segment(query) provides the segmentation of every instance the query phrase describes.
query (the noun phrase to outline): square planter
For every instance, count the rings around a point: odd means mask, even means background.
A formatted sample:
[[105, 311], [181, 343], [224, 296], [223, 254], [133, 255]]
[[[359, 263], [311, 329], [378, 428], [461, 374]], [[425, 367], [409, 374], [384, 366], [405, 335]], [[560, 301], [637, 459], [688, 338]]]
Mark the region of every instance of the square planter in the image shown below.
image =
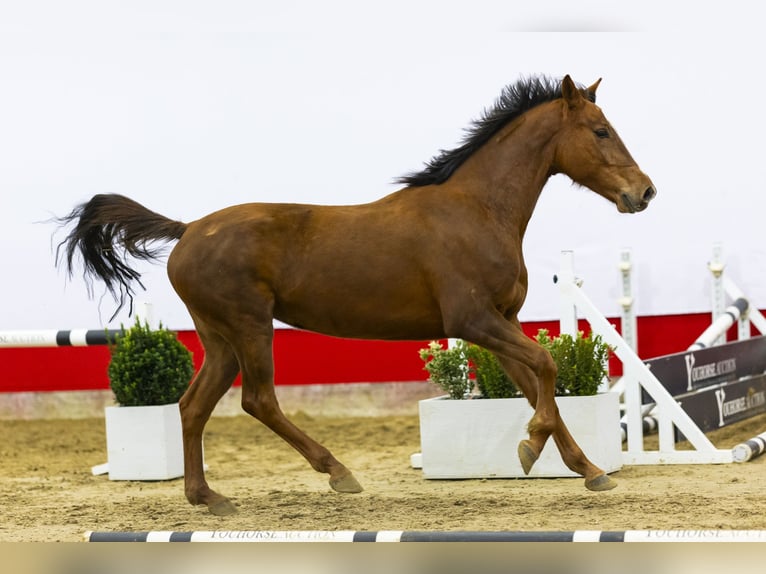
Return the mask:
[[[424, 478], [431, 479], [558, 477], [572, 477], [579, 476], [565, 466], [552, 438], [548, 440], [539, 458], [528, 475], [524, 474], [517, 455], [518, 442], [528, 437], [526, 427], [534, 412], [525, 398], [495, 399], [452, 400], [446, 396], [419, 401], [421, 445], [421, 462]], [[619, 419], [619, 402], [617, 394], [608, 392], [591, 396], [577, 397], [555, 397], [562, 417], [573, 436], [588, 458], [607, 473], [619, 470], [622, 465], [622, 449]]]
[[180, 413], [177, 403], [167, 405], [126, 407], [122, 406], [106, 407], [105, 412], [109, 480], [164, 480], [184, 476], [183, 448]]

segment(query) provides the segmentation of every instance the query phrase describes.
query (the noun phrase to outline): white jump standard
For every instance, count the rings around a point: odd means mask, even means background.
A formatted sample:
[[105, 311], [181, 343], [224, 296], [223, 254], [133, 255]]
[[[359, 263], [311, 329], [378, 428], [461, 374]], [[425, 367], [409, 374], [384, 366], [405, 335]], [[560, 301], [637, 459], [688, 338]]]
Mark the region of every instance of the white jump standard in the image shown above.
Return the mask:
[[[623, 451], [623, 464], [629, 465], [644, 464], [704, 464], [732, 462], [732, 452], [728, 449], [717, 449], [684, 411], [656, 377], [580, 288], [581, 281], [576, 280], [573, 269], [573, 252], [563, 250], [561, 260], [561, 269], [556, 281], [559, 288], [561, 300], [561, 333], [576, 334], [578, 311], [589, 323], [593, 332], [600, 335], [605, 342], [614, 348], [614, 352], [624, 365], [620, 388], [624, 388], [624, 401], [626, 410], [627, 434], [627, 451]], [[655, 451], [644, 450], [643, 441], [643, 419], [642, 390], [649, 394], [655, 402], [659, 436], [659, 448]], [[686, 438], [694, 449], [685, 451], [675, 450], [674, 425]]]

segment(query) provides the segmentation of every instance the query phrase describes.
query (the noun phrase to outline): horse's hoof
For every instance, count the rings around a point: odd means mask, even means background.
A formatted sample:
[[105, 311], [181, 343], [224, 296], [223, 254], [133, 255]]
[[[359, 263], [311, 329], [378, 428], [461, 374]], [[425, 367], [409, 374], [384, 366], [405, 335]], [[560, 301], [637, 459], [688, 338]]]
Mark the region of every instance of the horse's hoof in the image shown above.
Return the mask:
[[237, 510], [234, 504], [228, 499], [223, 496], [215, 501], [208, 504], [208, 509], [211, 514], [218, 516], [228, 516], [236, 513]]
[[590, 480], [586, 479], [585, 481], [585, 485], [588, 490], [595, 491], [604, 491], [614, 489], [617, 485], [617, 481], [605, 474], [601, 474]]
[[363, 491], [363, 489], [359, 482], [356, 480], [352, 473], [350, 472], [339, 477], [333, 478], [330, 479], [329, 483], [332, 489], [338, 492], [345, 493], [358, 493]]
[[532, 467], [539, 457], [539, 454], [529, 440], [522, 440], [518, 446], [518, 455], [525, 475], [528, 475]]

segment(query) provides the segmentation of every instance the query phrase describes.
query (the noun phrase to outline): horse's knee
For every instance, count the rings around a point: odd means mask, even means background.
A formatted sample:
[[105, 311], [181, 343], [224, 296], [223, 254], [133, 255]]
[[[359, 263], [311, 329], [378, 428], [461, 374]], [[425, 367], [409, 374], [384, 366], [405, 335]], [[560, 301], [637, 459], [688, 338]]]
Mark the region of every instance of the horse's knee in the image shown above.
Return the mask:
[[557, 368], [550, 354], [546, 349], [539, 347], [535, 359], [535, 374], [538, 382], [536, 402], [532, 404], [535, 412], [528, 426], [529, 433], [540, 433], [547, 436], [557, 429], [558, 409], [554, 399]]
[[546, 382], [551, 381], [555, 382], [557, 374], [557, 367], [549, 351], [542, 347], [538, 346], [532, 363], [533, 369], [538, 379], [542, 382]]

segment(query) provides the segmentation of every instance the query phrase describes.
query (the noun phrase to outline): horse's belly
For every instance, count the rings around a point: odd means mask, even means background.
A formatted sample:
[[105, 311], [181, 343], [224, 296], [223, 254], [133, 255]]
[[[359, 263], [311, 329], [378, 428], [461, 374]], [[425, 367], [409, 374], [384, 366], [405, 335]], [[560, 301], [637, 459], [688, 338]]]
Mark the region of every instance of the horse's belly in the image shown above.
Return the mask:
[[325, 301], [320, 302], [315, 300], [313, 304], [276, 304], [274, 314], [275, 318], [292, 326], [333, 336], [349, 338], [391, 340], [423, 340], [443, 337], [443, 323], [438, 310], [429, 305], [413, 306], [411, 302], [404, 304], [372, 298], [362, 300], [342, 297], [329, 304]]

